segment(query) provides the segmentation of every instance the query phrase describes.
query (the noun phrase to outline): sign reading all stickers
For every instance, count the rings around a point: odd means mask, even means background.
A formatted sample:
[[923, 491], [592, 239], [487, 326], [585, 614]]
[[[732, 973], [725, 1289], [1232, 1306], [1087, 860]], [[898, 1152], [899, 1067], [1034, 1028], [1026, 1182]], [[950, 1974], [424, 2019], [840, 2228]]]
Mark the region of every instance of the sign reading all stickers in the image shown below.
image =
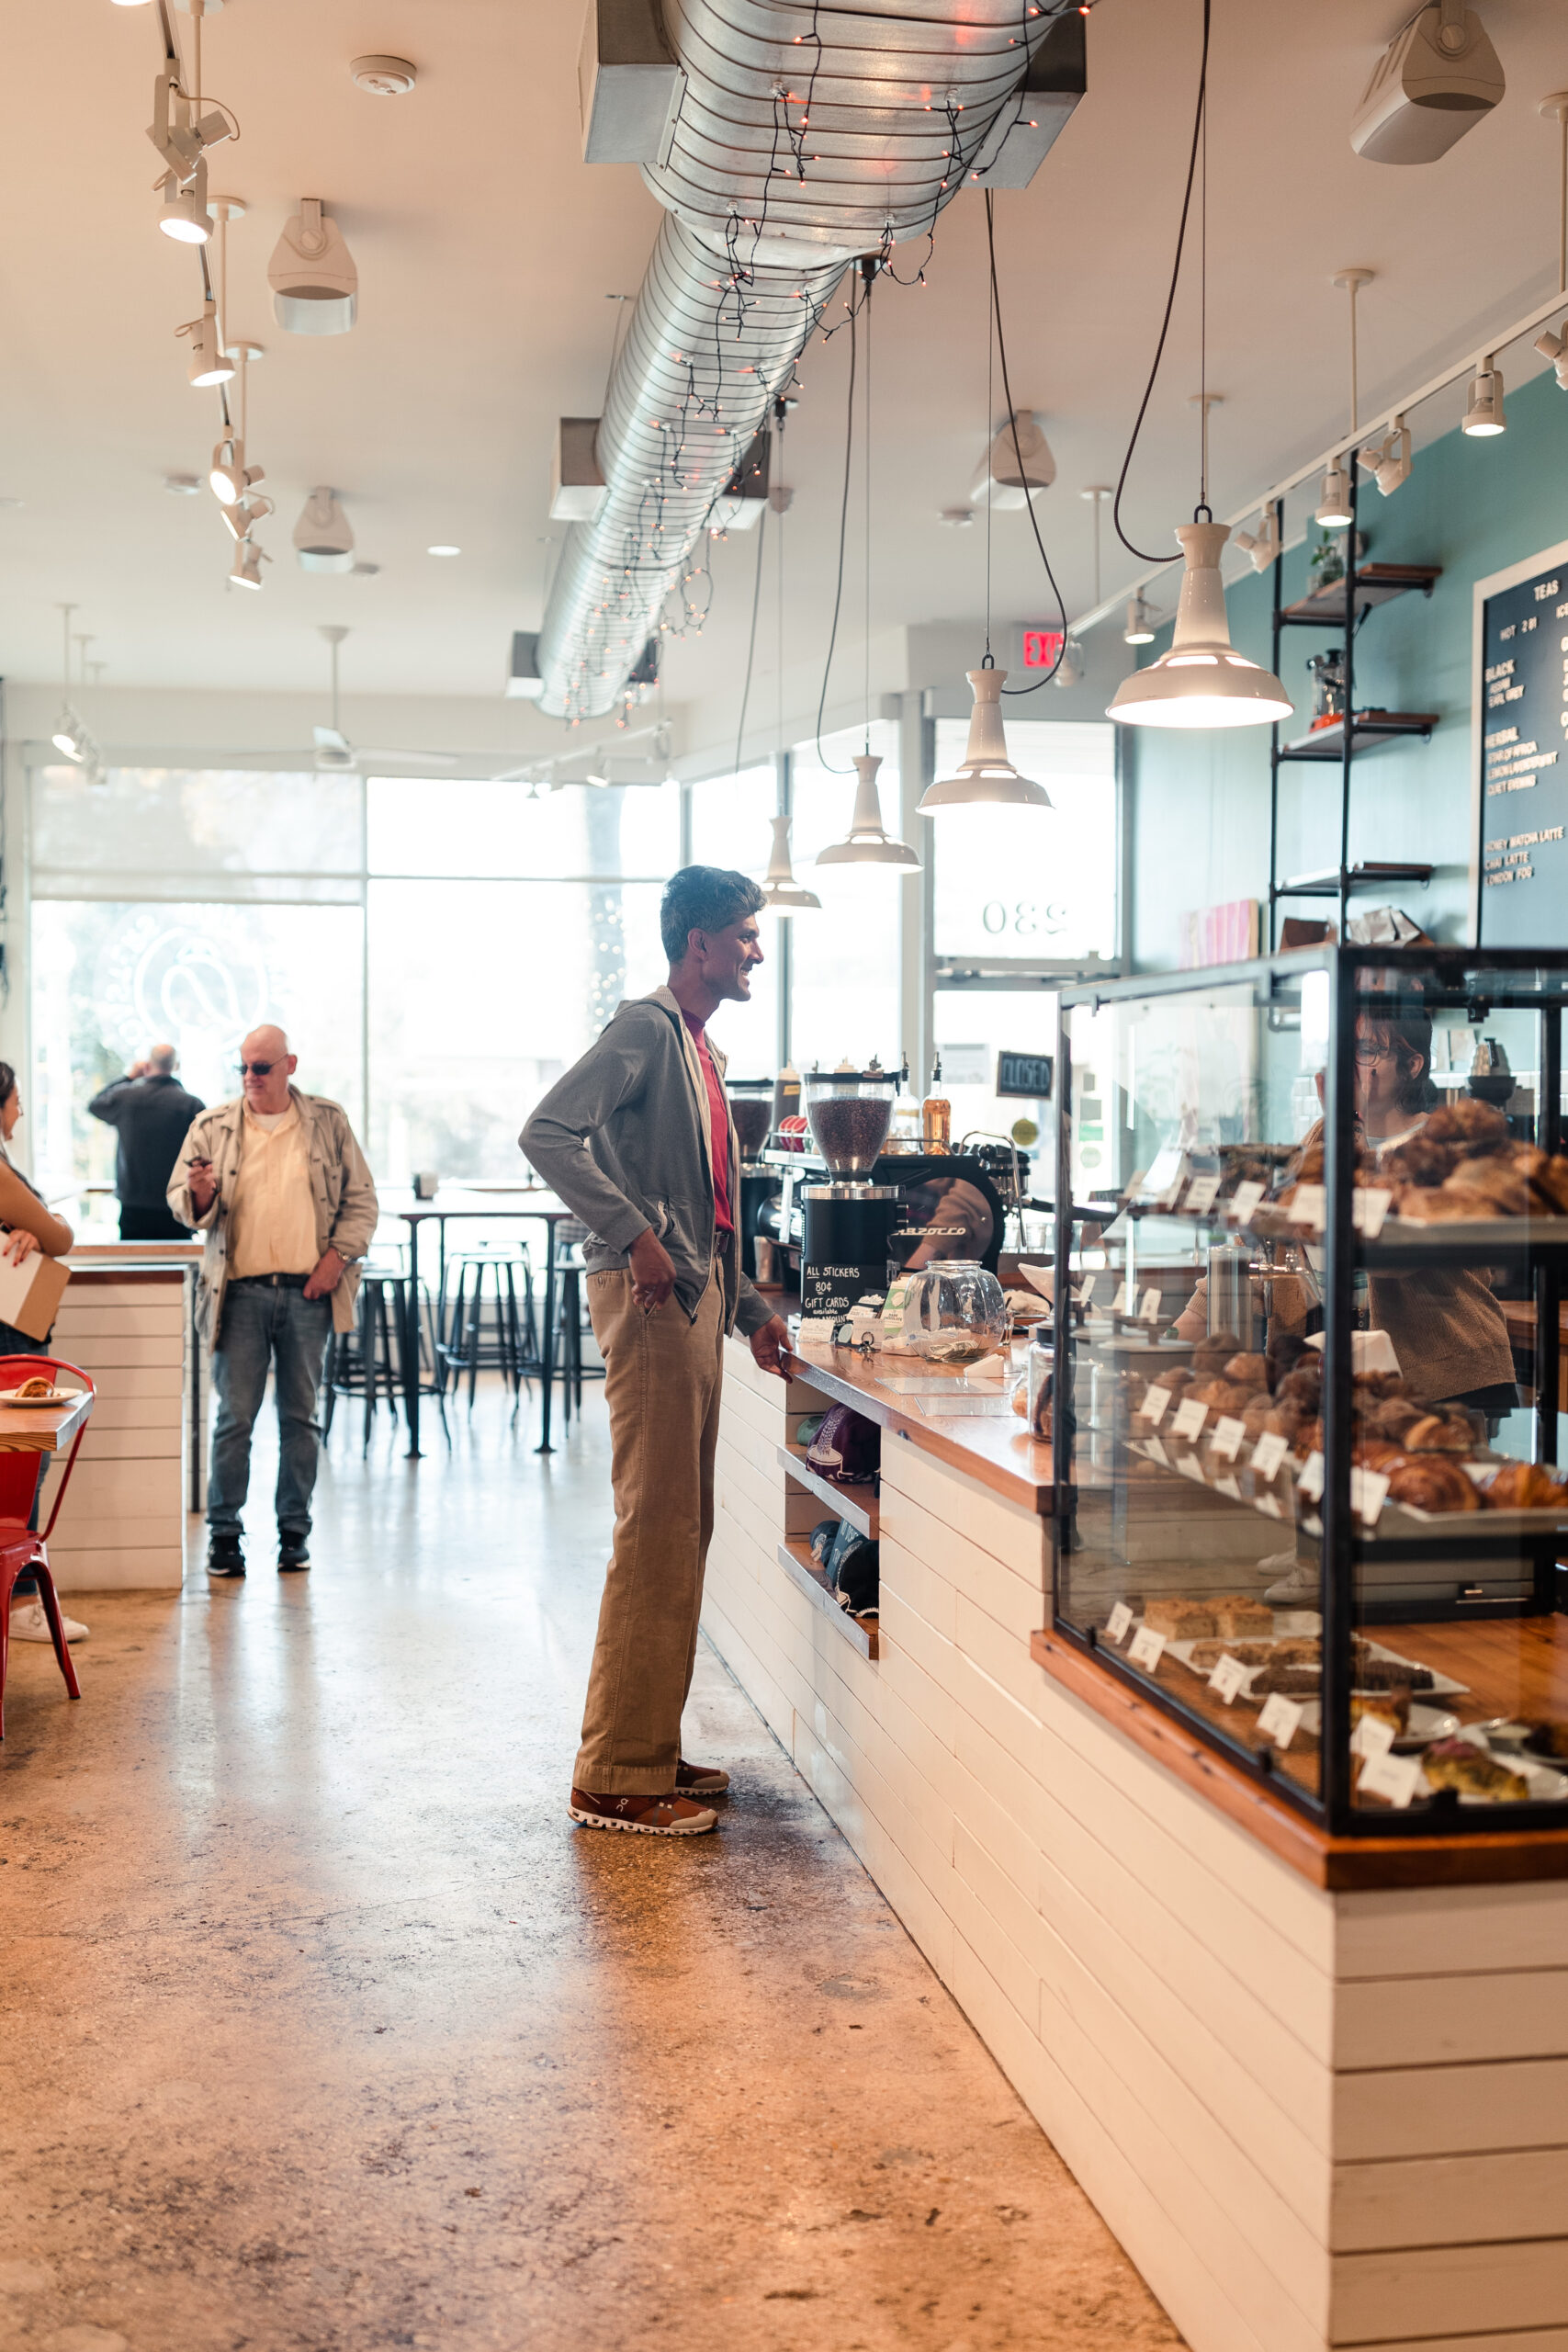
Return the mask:
[[1568, 562], [1539, 564], [1528, 576], [1483, 599], [1480, 624], [1482, 673], [1479, 938], [1488, 945], [1562, 944], [1568, 859], [1563, 844], [1568, 810]]

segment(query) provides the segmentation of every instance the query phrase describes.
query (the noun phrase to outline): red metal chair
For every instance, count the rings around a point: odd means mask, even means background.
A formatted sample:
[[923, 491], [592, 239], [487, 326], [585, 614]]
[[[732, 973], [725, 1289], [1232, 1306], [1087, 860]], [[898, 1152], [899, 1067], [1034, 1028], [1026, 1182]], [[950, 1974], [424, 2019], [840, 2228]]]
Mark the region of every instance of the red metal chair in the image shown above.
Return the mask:
[[[23, 1574], [32, 1572], [38, 1577], [40, 1600], [70, 1699], [82, 1695], [62, 1627], [61, 1613], [47, 1555], [47, 1538], [52, 1532], [86, 1428], [86, 1416], [80, 1422], [55, 1491], [48, 1525], [39, 1532], [28, 1528], [38, 1490], [40, 1455], [32, 1450], [0, 1449], [0, 1741], [4, 1738], [4, 1696], [9, 1649], [9, 1611], [14, 1586]], [[70, 1374], [90, 1395], [96, 1395], [91, 1376], [63, 1360], [39, 1356], [0, 1356], [0, 1389], [14, 1388], [34, 1375], [47, 1376], [58, 1386], [61, 1374]]]

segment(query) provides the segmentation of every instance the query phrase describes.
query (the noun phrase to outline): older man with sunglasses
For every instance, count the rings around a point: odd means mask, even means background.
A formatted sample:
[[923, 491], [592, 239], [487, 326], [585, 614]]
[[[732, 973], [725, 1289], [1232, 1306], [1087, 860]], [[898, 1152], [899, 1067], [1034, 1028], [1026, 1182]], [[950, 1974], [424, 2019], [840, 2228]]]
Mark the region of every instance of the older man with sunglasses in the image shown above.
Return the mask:
[[306, 1570], [320, 1438], [316, 1408], [328, 1334], [353, 1330], [359, 1266], [377, 1228], [378, 1200], [369, 1170], [342, 1106], [290, 1084], [298, 1062], [282, 1030], [268, 1024], [251, 1033], [241, 1048], [242, 1097], [203, 1114], [192, 1124], [169, 1182], [167, 1198], [174, 1216], [204, 1235], [197, 1324], [211, 1347], [218, 1405], [209, 1489], [209, 1575], [232, 1577], [245, 1575], [241, 1518], [248, 1491], [252, 1431], [265, 1396], [269, 1369], [276, 1369], [280, 1458], [276, 1497], [280, 1572]]

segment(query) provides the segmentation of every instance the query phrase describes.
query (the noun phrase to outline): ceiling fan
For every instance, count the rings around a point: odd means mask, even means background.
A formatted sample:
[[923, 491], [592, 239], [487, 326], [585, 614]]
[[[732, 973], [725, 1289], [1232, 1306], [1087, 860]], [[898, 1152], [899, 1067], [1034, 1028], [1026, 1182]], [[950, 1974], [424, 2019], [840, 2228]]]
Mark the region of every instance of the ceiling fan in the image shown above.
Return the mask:
[[375, 766], [412, 767], [422, 771], [452, 769], [458, 763], [453, 755], [428, 751], [353, 746], [341, 729], [339, 705], [339, 647], [350, 631], [343, 625], [321, 625], [320, 633], [331, 648], [331, 725], [314, 727], [314, 766], [319, 773], [359, 774], [367, 762]]

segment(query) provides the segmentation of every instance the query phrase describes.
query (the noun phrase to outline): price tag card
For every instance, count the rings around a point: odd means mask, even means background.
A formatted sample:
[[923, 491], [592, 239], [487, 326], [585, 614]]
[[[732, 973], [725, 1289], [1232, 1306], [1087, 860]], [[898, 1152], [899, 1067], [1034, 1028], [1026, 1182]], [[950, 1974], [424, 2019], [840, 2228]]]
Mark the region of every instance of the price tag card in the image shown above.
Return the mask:
[[1281, 1693], [1274, 1693], [1267, 1701], [1258, 1716], [1258, 1731], [1281, 1750], [1288, 1749], [1303, 1719], [1303, 1707]]
[[1389, 1753], [1370, 1760], [1363, 1765], [1358, 1786], [1358, 1794], [1382, 1796], [1393, 1806], [1402, 1809], [1409, 1805], [1421, 1782], [1421, 1759], [1417, 1757], [1404, 1758]]
[[1152, 1675], [1156, 1671], [1166, 1645], [1167, 1636], [1146, 1626], [1139, 1629], [1129, 1646], [1128, 1655], [1130, 1661]]
[[1160, 1385], [1152, 1385], [1146, 1390], [1138, 1409], [1138, 1416], [1156, 1425], [1162, 1419], [1170, 1404], [1172, 1392]]
[[1266, 1185], [1258, 1182], [1247, 1182], [1237, 1187], [1228, 1204], [1229, 1216], [1239, 1225], [1247, 1225], [1264, 1198]]
[[1124, 1640], [1134, 1623], [1133, 1611], [1125, 1602], [1117, 1602], [1110, 1612], [1105, 1630], [1108, 1640], [1119, 1645]]
[[1213, 1491], [1238, 1501], [1242, 1499], [1239, 1485], [1234, 1476], [1226, 1475], [1216, 1477], [1213, 1482]]
[[1306, 1499], [1316, 1499], [1322, 1496], [1324, 1482], [1324, 1458], [1321, 1452], [1314, 1450], [1307, 1458], [1297, 1478], [1297, 1492]]
[[1144, 1450], [1145, 1456], [1162, 1465], [1169, 1466], [1169, 1458], [1158, 1435], [1153, 1435], [1145, 1443]]
[[1235, 1657], [1225, 1655], [1218, 1659], [1209, 1678], [1209, 1685], [1228, 1707], [1249, 1683], [1251, 1670]]
[[1321, 1231], [1325, 1213], [1325, 1190], [1322, 1184], [1298, 1184], [1287, 1212], [1289, 1222]]
[[1369, 1761], [1388, 1755], [1393, 1749], [1395, 1736], [1394, 1725], [1383, 1717], [1365, 1714], [1352, 1731], [1349, 1744], [1352, 1751]]
[[1215, 1174], [1195, 1177], [1190, 1185], [1182, 1204], [1186, 1212], [1198, 1215], [1205, 1214], [1212, 1208], [1219, 1189], [1220, 1178]]
[[1352, 1195], [1352, 1227], [1369, 1238], [1375, 1238], [1381, 1231], [1393, 1200], [1393, 1190], [1382, 1188], [1355, 1189]]
[[1194, 1439], [1201, 1433], [1208, 1413], [1208, 1407], [1195, 1398], [1186, 1397], [1178, 1407], [1171, 1422], [1172, 1433], [1178, 1437]]
[[1288, 1441], [1281, 1432], [1265, 1432], [1257, 1442], [1252, 1459], [1252, 1466], [1257, 1475], [1266, 1479], [1272, 1479], [1278, 1473], [1288, 1453]]
[[1352, 1490], [1351, 1498], [1352, 1508], [1367, 1525], [1375, 1525], [1380, 1516], [1389, 1490], [1389, 1479], [1385, 1475], [1373, 1471], [1353, 1469], [1351, 1474]]
[[1133, 1305], [1133, 1296], [1129, 1286], [1124, 1281], [1116, 1291], [1111, 1303], [1111, 1312], [1116, 1313], [1131, 1313]]
[[[1174, 1209], [1187, 1178], [1188, 1163], [1185, 1154], [1178, 1158], [1174, 1172], [1156, 1196], [1156, 1206], [1168, 1211]], [[1164, 1171], [1157, 1160], [1153, 1175], [1156, 1182]]]
[[1229, 1416], [1221, 1416], [1216, 1421], [1212, 1436], [1213, 1450], [1217, 1456], [1234, 1461], [1246, 1434], [1244, 1424], [1240, 1419]]
[[1205, 1483], [1203, 1471], [1194, 1453], [1187, 1453], [1178, 1457], [1175, 1466], [1179, 1473], [1197, 1483]]
[[1161, 1320], [1162, 1291], [1158, 1286], [1151, 1285], [1144, 1291], [1138, 1311], [1139, 1319], [1149, 1325], [1156, 1324]]

